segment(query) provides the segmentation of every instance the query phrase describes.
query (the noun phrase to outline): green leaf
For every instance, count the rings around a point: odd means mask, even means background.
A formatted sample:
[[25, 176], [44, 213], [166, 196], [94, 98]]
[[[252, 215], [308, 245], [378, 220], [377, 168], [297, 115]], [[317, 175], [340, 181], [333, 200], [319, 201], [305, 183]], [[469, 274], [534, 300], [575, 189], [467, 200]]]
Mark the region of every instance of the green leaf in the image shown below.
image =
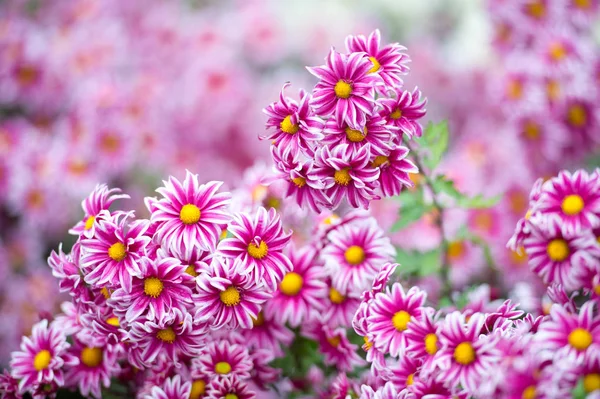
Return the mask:
[[424, 203], [422, 189], [418, 189], [413, 191], [409, 190], [405, 190], [396, 197], [401, 202], [401, 207], [399, 211], [399, 219], [392, 225], [391, 230], [393, 232], [397, 231], [413, 223], [421, 218], [426, 213], [432, 209], [432, 206]]
[[438, 272], [441, 266], [441, 252], [439, 248], [427, 252], [409, 251], [403, 250], [398, 248], [397, 251], [396, 261], [400, 266], [397, 272], [404, 274], [416, 274], [420, 276], [427, 276]]
[[432, 181], [433, 188], [437, 194], [443, 193], [455, 199], [455, 205], [462, 208], [473, 209], [489, 208], [498, 203], [502, 195], [486, 198], [481, 195], [477, 195], [473, 197], [470, 197], [460, 192], [455, 186], [453, 181], [449, 179], [444, 175], [439, 175]]
[[[447, 121], [443, 121], [437, 124], [430, 122], [425, 129], [423, 136], [419, 138], [415, 138], [415, 140], [427, 153], [423, 158], [423, 163], [432, 170], [438, 165], [442, 157], [448, 148], [449, 134]], [[421, 171], [423, 174], [425, 171]]]
[[579, 379], [578, 383], [572, 392], [572, 398], [575, 399], [583, 399], [587, 398], [587, 393], [584, 387], [583, 379]]

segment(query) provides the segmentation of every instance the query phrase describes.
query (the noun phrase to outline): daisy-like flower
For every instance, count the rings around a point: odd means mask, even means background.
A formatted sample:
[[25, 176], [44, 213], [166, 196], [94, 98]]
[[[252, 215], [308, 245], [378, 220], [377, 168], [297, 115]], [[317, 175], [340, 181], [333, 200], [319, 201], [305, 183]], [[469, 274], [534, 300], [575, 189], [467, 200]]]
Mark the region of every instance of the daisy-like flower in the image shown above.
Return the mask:
[[129, 350], [129, 361], [138, 368], [151, 365], [160, 354], [164, 355], [178, 366], [180, 356], [187, 356], [192, 357], [198, 354], [204, 342], [205, 328], [197, 323], [192, 323], [192, 316], [188, 313], [183, 313], [178, 309], [172, 309], [166, 317], [159, 321], [137, 321], [131, 324], [128, 338], [132, 345]]
[[370, 288], [380, 269], [381, 265], [392, 260], [395, 255], [395, 251], [389, 240], [372, 217], [359, 224], [343, 224], [326, 235], [329, 242], [322, 251], [322, 258], [325, 263], [325, 272], [334, 279], [333, 284], [341, 293], [354, 292], [361, 292]]
[[83, 270], [87, 271], [85, 282], [100, 288], [122, 286], [127, 292], [131, 291], [133, 276], [140, 277], [142, 272], [139, 263], [144, 250], [151, 238], [144, 235], [148, 225], [147, 221], [139, 220], [129, 223], [129, 219], [133, 214], [120, 213], [111, 218], [99, 220], [96, 225], [95, 236], [90, 239], [84, 239], [80, 240], [82, 253], [80, 262]]
[[383, 264], [376, 275], [370, 290], [363, 292], [363, 301], [371, 301], [378, 292], [383, 292], [388, 283], [389, 278], [392, 276], [396, 269], [399, 265], [396, 263], [388, 263]]
[[327, 279], [327, 294], [325, 298], [323, 298], [324, 303], [324, 309], [322, 312], [322, 318], [330, 327], [347, 326], [351, 325], [353, 317], [361, 304], [361, 300], [357, 293], [349, 292], [347, 294], [343, 294], [333, 286], [331, 279]]
[[417, 167], [407, 158], [409, 152], [408, 148], [401, 146], [397, 146], [385, 155], [379, 155], [374, 158], [371, 164], [372, 167], [379, 168], [380, 172], [379, 179], [379, 187], [383, 195], [387, 197], [398, 195], [401, 191], [403, 187], [414, 187], [414, 183], [410, 178], [410, 174], [414, 174], [419, 172]]
[[118, 351], [116, 347], [112, 346], [99, 347], [87, 346], [78, 340], [75, 340], [73, 346], [68, 350], [71, 354], [79, 359], [79, 363], [67, 369], [65, 374], [65, 378], [67, 386], [77, 387], [80, 393], [86, 397], [90, 395], [97, 398], [101, 398], [101, 387], [109, 387], [111, 378], [116, 375], [120, 371], [120, 367], [117, 361]]
[[383, 352], [388, 352], [395, 357], [401, 355], [407, 347], [407, 340], [406, 331], [409, 327], [412, 320], [420, 318], [422, 313], [422, 307], [426, 297], [425, 292], [414, 287], [405, 293], [400, 283], [394, 283], [391, 289], [387, 287], [386, 292], [378, 293], [375, 297], [369, 308], [369, 315], [367, 319], [369, 332], [373, 335], [374, 345]]
[[256, 399], [256, 394], [249, 389], [247, 383], [235, 377], [227, 377], [225, 378], [220, 378], [214, 379], [207, 385], [207, 399], [231, 399], [235, 398], [240, 399]]
[[236, 377], [242, 380], [249, 379], [252, 366], [252, 362], [248, 350], [244, 346], [232, 343], [228, 340], [212, 341], [202, 355], [193, 360], [195, 366], [202, 374], [208, 376], [211, 380], [220, 377]]
[[[412, 92], [400, 89], [396, 89], [396, 94], [394, 98], [384, 98], [378, 102], [383, 107], [379, 115], [390, 125], [396, 127], [410, 139], [414, 136], [421, 137], [423, 132], [421, 124], [418, 122], [426, 113], [425, 107], [427, 103], [427, 99], [422, 99], [422, 94], [416, 87]], [[402, 137], [397, 137], [397, 143], [402, 141]]]
[[22, 395], [19, 393], [18, 380], [11, 376], [9, 370], [4, 370], [4, 372], [0, 374], [0, 392], [3, 394], [2, 399], [22, 399]]
[[59, 247], [58, 252], [52, 251], [48, 259], [48, 264], [52, 271], [52, 275], [59, 280], [59, 288], [61, 292], [67, 292], [72, 296], [76, 298], [84, 298], [86, 295], [88, 290], [83, 281], [79, 268], [75, 263], [71, 254], [65, 254], [62, 250], [62, 243]]
[[374, 389], [368, 385], [361, 385], [361, 394], [360, 399], [394, 399], [399, 398], [399, 393], [394, 383], [390, 382], [386, 382], [384, 386], [376, 390], [372, 390]]
[[164, 383], [160, 387], [156, 386], [152, 387], [151, 391], [142, 398], [144, 399], [182, 399], [192, 397], [190, 396], [191, 390], [191, 382], [181, 382], [181, 376], [177, 375], [173, 377], [166, 379]]
[[423, 359], [424, 362], [423, 367], [424, 370], [433, 370], [432, 363], [439, 349], [439, 327], [436, 323], [436, 316], [433, 309], [429, 308], [422, 308], [421, 317], [412, 319], [405, 334], [407, 343], [406, 351], [415, 357]]
[[301, 151], [310, 156], [314, 153], [314, 142], [323, 138], [321, 132], [323, 125], [320, 119], [313, 115], [313, 112], [309, 105], [311, 96], [302, 90], [300, 92], [300, 104], [285, 96], [284, 89], [291, 84], [286, 83], [281, 90], [279, 101], [271, 104], [262, 111], [269, 117], [266, 124], [267, 128], [274, 128], [275, 132], [270, 135], [261, 138], [270, 140], [281, 152], [282, 154], [291, 153], [295, 154]]
[[542, 193], [537, 208], [546, 216], [554, 218], [560, 223], [562, 231], [566, 234], [574, 234], [582, 229], [600, 227], [600, 178], [583, 170], [579, 170], [572, 174], [567, 171], [561, 171], [558, 176], [544, 183]]
[[272, 316], [266, 315], [261, 310], [256, 319], [253, 319], [253, 327], [250, 329], [244, 329], [239, 332], [244, 337], [244, 343], [248, 348], [255, 349], [267, 349], [277, 357], [284, 356], [281, 346], [288, 347], [294, 339], [294, 333], [286, 327], [284, 323]]
[[578, 314], [569, 312], [562, 306], [558, 304], [553, 305], [550, 312], [550, 320], [543, 322], [534, 338], [539, 348], [550, 350], [557, 356], [565, 355], [575, 359], [580, 360], [588, 353], [593, 353], [600, 348], [600, 317], [594, 314], [595, 303], [592, 301], [587, 301], [581, 308]]
[[113, 292], [109, 300], [117, 315], [123, 314], [128, 322], [132, 322], [145, 313], [147, 320], [155, 320], [159, 322], [173, 309], [178, 309], [184, 314], [192, 304], [192, 291], [184, 282], [193, 281], [193, 277], [186, 273], [179, 260], [172, 258], [166, 258], [154, 260], [144, 257], [141, 261], [142, 277], [133, 279], [132, 290], [128, 293], [122, 287]]
[[479, 336], [485, 320], [481, 314], [473, 314], [465, 324], [465, 316], [457, 311], [448, 315], [439, 334], [440, 349], [436, 356], [436, 363], [441, 370], [440, 379], [446, 381], [454, 381], [459, 383], [470, 392], [476, 392], [479, 383], [486, 373], [492, 373], [500, 358], [500, 352], [495, 348], [496, 342], [494, 336]]
[[257, 318], [262, 304], [272, 295], [266, 291], [264, 286], [258, 285], [249, 275], [242, 275], [238, 272], [243, 266], [230, 259], [215, 258], [211, 264], [211, 271], [197, 277], [198, 293], [193, 299], [196, 304], [195, 322], [208, 322], [213, 329], [218, 329], [226, 325], [232, 328], [240, 326], [244, 328], [251, 328], [253, 324], [252, 320]]
[[396, 363], [389, 366], [389, 380], [393, 382], [396, 386], [403, 389], [412, 385], [416, 376], [419, 376], [419, 372], [422, 364], [422, 360], [411, 356], [402, 356]]
[[326, 60], [326, 65], [315, 67], [307, 67], [309, 72], [320, 79], [313, 91], [313, 97], [310, 103], [314, 109], [316, 114], [322, 117], [333, 115], [340, 126], [343, 122], [355, 128], [359, 129], [365, 125], [367, 115], [372, 115], [374, 104], [374, 84], [380, 79], [378, 75], [369, 73], [373, 65], [365, 53], [359, 52], [347, 55], [339, 53], [332, 49]]
[[96, 219], [102, 210], [108, 210], [114, 201], [118, 199], [126, 199], [131, 198], [126, 194], [121, 194], [121, 190], [117, 188], [111, 189], [110, 190], [106, 184], [98, 184], [90, 195], [86, 199], [82, 201], [82, 207], [84, 211], [84, 216], [83, 220], [77, 223], [73, 228], [69, 230], [69, 233], [78, 236], [82, 234], [87, 238], [92, 238], [94, 235], [94, 228]]
[[316, 250], [308, 245], [300, 249], [290, 248], [289, 257], [292, 264], [292, 270], [286, 273], [273, 297], [265, 305], [264, 311], [266, 315], [276, 319], [283, 324], [288, 322], [291, 327], [297, 327], [302, 323], [309, 320], [311, 313], [320, 311], [325, 307], [321, 299], [327, 295], [327, 286], [323, 279], [324, 275], [323, 266], [317, 263]]
[[326, 146], [319, 149], [315, 155], [315, 163], [313, 167], [313, 175], [323, 182], [326, 193], [330, 200], [332, 209], [337, 208], [345, 198], [355, 208], [361, 207], [368, 210], [370, 200], [380, 198], [374, 193], [377, 187], [380, 170], [370, 165], [370, 145], [363, 146], [355, 153], [347, 144], [342, 144], [331, 149]]
[[249, 275], [256, 283], [263, 282], [270, 290], [275, 290], [278, 283], [282, 281], [283, 277], [292, 267], [289, 259], [282, 252], [289, 241], [292, 233], [284, 233], [280, 218], [272, 207], [269, 211], [260, 206], [253, 217], [245, 213], [236, 214], [227, 229], [234, 237], [223, 240], [219, 245], [218, 250], [223, 256], [239, 260], [240, 270], [237, 272]]
[[268, 384], [273, 384], [280, 378], [282, 370], [274, 368], [269, 365], [277, 356], [268, 349], [255, 349], [250, 355], [253, 362], [253, 367], [251, 371], [251, 377], [253, 382], [262, 390], [268, 390]]
[[202, 185], [198, 184], [198, 176], [186, 170], [186, 176], [183, 183], [171, 176], [168, 181], [163, 181], [164, 186], [155, 190], [164, 197], [153, 203], [151, 221], [157, 223], [156, 232], [156, 238], [161, 242], [165, 242], [172, 246], [184, 249], [195, 245], [206, 251], [213, 251], [219, 240], [223, 227], [228, 223], [230, 218], [227, 212], [231, 197], [230, 193], [217, 193], [223, 183], [214, 181]]
[[332, 148], [340, 144], [346, 144], [351, 150], [355, 151], [369, 143], [371, 153], [375, 155], [385, 155], [392, 149], [392, 134], [388, 128], [384, 119], [375, 113], [373, 116], [367, 117], [366, 123], [362, 130], [357, 130], [345, 123], [340, 126], [335, 120], [331, 119], [326, 122], [323, 132], [325, 136], [321, 143]]
[[306, 326], [302, 331], [303, 335], [316, 341], [319, 343], [319, 350], [324, 356], [324, 361], [325, 365], [334, 366], [339, 370], [348, 372], [353, 370], [355, 367], [363, 365], [364, 361], [357, 353], [358, 346], [350, 343], [346, 335], [346, 329], [342, 327], [332, 329], [325, 324], [321, 324], [321, 321], [317, 320]]
[[410, 68], [406, 65], [410, 60], [407, 54], [403, 53], [406, 49], [404, 46], [394, 43], [381, 48], [381, 40], [380, 31], [377, 29], [371, 33], [368, 37], [361, 35], [354, 36], [350, 35], [346, 38], [345, 42], [348, 52], [362, 52], [367, 54], [371, 63], [371, 67], [368, 72], [372, 74], [378, 74], [386, 85], [390, 87], [399, 86], [403, 84], [401, 76], [406, 74]]
[[62, 332], [48, 324], [48, 320], [42, 320], [33, 326], [31, 337], [23, 337], [21, 343], [20, 350], [12, 353], [10, 364], [12, 377], [19, 380], [19, 391], [22, 393], [27, 391], [31, 392], [44, 385], [64, 386], [63, 366], [68, 365], [74, 365], [78, 364], [78, 359], [69, 354], [67, 350], [70, 346]]

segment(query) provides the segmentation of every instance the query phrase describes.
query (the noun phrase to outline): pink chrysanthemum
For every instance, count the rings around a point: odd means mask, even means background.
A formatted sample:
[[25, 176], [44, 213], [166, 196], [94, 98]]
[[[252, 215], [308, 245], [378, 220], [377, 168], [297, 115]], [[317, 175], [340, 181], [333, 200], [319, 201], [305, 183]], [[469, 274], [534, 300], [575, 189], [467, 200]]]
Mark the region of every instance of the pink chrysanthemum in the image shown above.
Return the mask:
[[397, 388], [405, 389], [413, 384], [415, 377], [420, 376], [419, 372], [423, 361], [410, 355], [400, 357], [396, 363], [389, 366], [389, 380], [393, 382]]
[[383, 352], [388, 352], [395, 357], [403, 354], [407, 344], [407, 339], [405, 331], [408, 329], [413, 319], [420, 319], [422, 312], [422, 307], [426, 297], [425, 292], [414, 287], [405, 293], [400, 283], [394, 283], [391, 289], [387, 287], [386, 292], [378, 293], [375, 297], [369, 308], [368, 329], [373, 336], [374, 345]]
[[357, 293], [351, 292], [344, 294], [337, 290], [333, 285], [331, 279], [326, 279], [328, 290], [328, 295], [323, 299], [325, 304], [322, 313], [322, 318], [330, 327], [347, 326], [351, 325], [353, 317], [361, 303], [361, 300]]
[[378, 183], [379, 169], [370, 165], [370, 145], [365, 145], [355, 152], [347, 145], [340, 145], [333, 148], [323, 147], [317, 151], [313, 168], [313, 175], [323, 182], [327, 197], [330, 199], [332, 209], [337, 208], [345, 198], [355, 208], [361, 207], [368, 210], [370, 200], [379, 198], [375, 193]]
[[300, 249], [290, 248], [289, 257], [293, 268], [285, 275], [273, 297], [265, 305], [265, 314], [276, 319], [282, 323], [288, 323], [292, 327], [297, 327], [310, 318], [311, 313], [320, 311], [325, 307], [321, 299], [327, 295], [327, 286], [323, 280], [324, 274], [322, 265], [317, 264], [316, 253], [314, 248], [307, 246]]
[[244, 329], [239, 332], [244, 337], [244, 343], [248, 348], [255, 349], [266, 349], [278, 357], [284, 356], [281, 346], [288, 347], [294, 339], [294, 333], [286, 327], [284, 323], [277, 319], [272, 315], [267, 315], [260, 311], [256, 319], [253, 319], [253, 327], [250, 329]]
[[319, 344], [319, 350], [324, 356], [324, 361], [325, 365], [334, 366], [339, 370], [348, 372], [359, 366], [364, 365], [364, 361], [357, 353], [358, 346], [351, 343], [347, 338], [345, 328], [341, 327], [333, 329], [324, 324], [322, 324], [318, 321], [314, 321], [302, 330], [302, 334], [309, 338], [316, 340]]
[[365, 52], [371, 62], [371, 68], [368, 73], [378, 74], [386, 85], [390, 87], [399, 86], [403, 84], [401, 76], [406, 74], [409, 69], [407, 65], [410, 60], [407, 54], [403, 53], [407, 48], [396, 43], [390, 44], [380, 49], [381, 41], [380, 31], [377, 29], [371, 33], [368, 37], [361, 35], [354, 36], [350, 35], [346, 38], [345, 42], [348, 52]]
[[335, 120], [331, 119], [326, 122], [323, 132], [325, 136], [321, 143], [332, 148], [341, 144], [346, 144], [353, 152], [368, 144], [372, 155], [386, 155], [391, 149], [393, 145], [392, 140], [393, 136], [386, 124], [385, 120], [375, 113], [373, 116], [368, 116], [365, 125], [361, 130], [357, 130], [344, 123], [340, 127]]
[[223, 227], [228, 223], [230, 218], [227, 209], [231, 197], [230, 193], [216, 193], [223, 183], [214, 181], [202, 185], [198, 184], [198, 176], [187, 171], [183, 183], [171, 176], [168, 181], [163, 181], [164, 186], [155, 190], [164, 197], [153, 203], [154, 210], [150, 209], [152, 213], [151, 221], [158, 223], [156, 230], [156, 238], [160, 241], [179, 248], [186, 248], [196, 245], [206, 251], [213, 251], [217, 244]]
[[166, 258], [154, 260], [145, 257], [140, 260], [142, 272], [140, 277], [134, 277], [131, 292], [126, 292], [122, 287], [112, 293], [109, 302], [115, 310], [115, 314], [119, 315], [124, 314], [125, 319], [129, 322], [133, 322], [145, 313], [147, 319], [159, 322], [173, 309], [179, 309], [183, 314], [192, 306], [192, 290], [186, 285], [186, 281], [193, 281], [192, 277], [186, 273], [179, 260], [172, 258]]
[[600, 178], [581, 170], [579, 170], [572, 174], [567, 171], [560, 172], [558, 176], [551, 179], [544, 184], [538, 207], [542, 214], [556, 219], [560, 223], [562, 231], [566, 234], [574, 234], [582, 229], [600, 227]]
[[144, 235], [148, 225], [147, 221], [139, 220], [129, 223], [130, 214], [120, 213], [111, 218], [99, 220], [93, 238], [81, 240], [81, 268], [86, 271], [85, 282], [99, 288], [120, 286], [128, 292], [131, 290], [133, 276], [141, 277], [141, 270], [139, 264], [144, 249], [148, 244], [151, 238]]
[[393, 259], [395, 251], [389, 240], [381, 229], [373, 219], [368, 219], [362, 224], [346, 224], [339, 227], [328, 234], [327, 239], [330, 241], [322, 251], [322, 258], [325, 263], [325, 272], [332, 277], [334, 286], [342, 293], [354, 292], [358, 293], [370, 288], [379, 270], [381, 265]]
[[203, 354], [194, 360], [195, 366], [202, 374], [207, 376], [212, 379], [226, 377], [236, 377], [244, 380], [250, 378], [250, 371], [252, 368], [252, 362], [248, 351], [243, 345], [234, 344], [227, 340], [214, 341], [210, 343]]
[[71, 254], [65, 254], [62, 250], [62, 245], [59, 247], [58, 252], [52, 251], [48, 259], [48, 264], [52, 271], [52, 275], [59, 280], [59, 288], [61, 292], [67, 292], [75, 298], [80, 299], [87, 297], [87, 288], [80, 273], [80, 269], [75, 263]]
[[271, 104], [266, 108], [263, 111], [269, 118], [266, 124], [267, 128], [274, 128], [275, 132], [268, 136], [262, 138], [270, 140], [279, 149], [282, 154], [291, 153], [295, 154], [301, 151], [310, 156], [314, 153], [314, 142], [323, 138], [322, 132], [323, 124], [319, 118], [315, 117], [312, 110], [309, 106], [311, 96], [302, 90], [300, 92], [300, 105], [284, 95], [284, 89], [291, 84], [286, 83], [281, 90], [279, 101]]
[[[390, 125], [396, 127], [410, 139], [414, 136], [421, 137], [423, 130], [419, 121], [426, 113], [425, 107], [427, 103], [427, 99], [422, 99], [422, 94], [416, 87], [412, 92], [400, 89], [396, 89], [396, 93], [395, 98], [384, 98], [379, 102], [383, 108], [380, 112], [380, 116]], [[402, 137], [398, 137], [398, 144], [402, 141]]]
[[185, 399], [190, 397], [191, 389], [191, 382], [181, 382], [181, 376], [177, 375], [172, 378], [166, 379], [164, 383], [160, 387], [156, 386], [152, 387], [151, 391], [142, 398], [144, 399]]
[[240, 275], [239, 270], [244, 266], [229, 259], [215, 258], [211, 265], [211, 271], [197, 277], [198, 293], [194, 298], [196, 305], [195, 320], [208, 322], [214, 330], [226, 325], [232, 328], [241, 327], [249, 329], [252, 325], [252, 320], [257, 318], [261, 305], [272, 295], [266, 291], [264, 286], [259, 286], [249, 275]]
[[19, 393], [18, 380], [11, 376], [9, 370], [4, 370], [4, 372], [0, 374], [0, 392], [2, 395], [2, 399], [22, 399], [22, 395]]
[[128, 338], [132, 345], [129, 349], [129, 361], [137, 367], [141, 368], [151, 365], [160, 354], [164, 355], [176, 365], [179, 364], [179, 357], [184, 356], [194, 357], [198, 354], [205, 340], [205, 329], [202, 325], [192, 322], [192, 316], [188, 313], [184, 314], [177, 309], [173, 309], [162, 321], [148, 321], [132, 323]]
[[219, 245], [218, 252], [224, 256], [239, 260], [240, 268], [239, 273], [250, 276], [257, 284], [262, 281], [270, 290], [275, 290], [278, 283], [282, 281], [283, 277], [292, 267], [290, 261], [282, 252], [290, 239], [291, 233], [284, 233], [280, 218], [276, 213], [275, 209], [271, 208], [268, 212], [261, 206], [256, 212], [254, 216], [244, 213], [236, 214], [227, 229], [234, 237], [223, 240]]
[[415, 357], [423, 359], [424, 362], [423, 367], [424, 370], [433, 370], [432, 366], [432, 362], [439, 349], [438, 341], [439, 339], [439, 327], [436, 322], [436, 316], [433, 309], [424, 307], [420, 318], [413, 318], [405, 334], [407, 342], [406, 351]]
[[374, 104], [374, 84], [380, 78], [375, 74], [369, 73], [373, 65], [365, 53], [341, 54], [332, 49], [326, 60], [326, 65], [315, 67], [307, 67], [309, 72], [320, 79], [314, 89], [311, 103], [317, 115], [324, 117], [334, 114], [336, 120], [341, 127], [343, 122], [357, 129], [361, 129], [365, 124], [367, 115], [372, 115]]
[[581, 308], [578, 314], [568, 312], [563, 306], [556, 304], [553, 305], [550, 312], [550, 320], [543, 322], [538, 332], [535, 336], [535, 341], [539, 348], [550, 350], [557, 356], [565, 355], [580, 360], [588, 353], [592, 353], [600, 349], [600, 317], [594, 313], [595, 302], [587, 301]]
[[459, 312], [453, 312], [447, 316], [440, 332], [440, 349], [436, 356], [436, 363], [441, 370], [440, 379], [447, 381], [454, 381], [459, 383], [470, 392], [475, 392], [481, 379], [485, 377], [486, 373], [492, 373], [500, 358], [500, 353], [495, 347], [496, 343], [493, 336], [480, 336], [484, 321], [485, 321], [481, 314], [473, 314], [465, 324], [465, 316]]
[[242, 399], [256, 399], [256, 394], [248, 388], [247, 383], [235, 377], [227, 377], [225, 378], [220, 378], [214, 379], [207, 385], [207, 399], [229, 399], [233, 398]]
[[69, 354], [67, 350], [69, 346], [63, 333], [57, 329], [48, 325], [48, 320], [43, 320], [34, 325], [31, 337], [23, 337], [21, 342], [20, 351], [12, 352], [10, 365], [12, 377], [19, 380], [19, 393], [32, 392], [44, 385], [64, 386], [63, 368], [66, 365], [74, 365], [78, 364], [78, 359]]
[[374, 391], [373, 388], [367, 385], [361, 385], [361, 394], [360, 399], [395, 399], [400, 398], [398, 391], [393, 382], [386, 382], [384, 386]]
[[250, 355], [253, 363], [251, 374], [252, 381], [261, 389], [268, 390], [268, 384], [273, 384], [280, 378], [282, 370], [280, 369], [274, 368], [269, 365], [277, 356], [268, 349], [254, 349]]
[[410, 173], [418, 173], [418, 169], [407, 157], [409, 152], [408, 148], [401, 146], [397, 146], [385, 155], [376, 156], [370, 165], [380, 169], [379, 182], [379, 187], [383, 195], [387, 197], [398, 195], [401, 191], [403, 187], [413, 187], [414, 184], [410, 178]]
[[94, 235], [94, 228], [96, 219], [102, 210], [108, 210], [114, 201], [118, 199], [126, 199], [131, 198], [126, 194], [121, 194], [121, 190], [117, 188], [111, 189], [110, 190], [106, 184], [98, 184], [93, 191], [85, 200], [82, 201], [82, 207], [84, 211], [84, 219], [76, 224], [69, 232], [70, 233], [78, 236], [82, 234], [87, 238], [92, 238]]

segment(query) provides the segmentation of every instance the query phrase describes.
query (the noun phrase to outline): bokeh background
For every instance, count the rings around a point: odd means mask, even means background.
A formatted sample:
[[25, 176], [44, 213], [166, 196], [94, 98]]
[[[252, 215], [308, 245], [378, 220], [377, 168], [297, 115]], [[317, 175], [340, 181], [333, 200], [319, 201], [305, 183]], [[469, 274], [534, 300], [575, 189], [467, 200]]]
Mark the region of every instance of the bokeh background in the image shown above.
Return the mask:
[[[224, 180], [229, 188], [247, 184], [253, 174], [268, 167], [268, 143], [257, 139], [265, 132], [262, 108], [276, 99], [284, 82], [309, 89], [316, 83], [303, 66], [321, 64], [331, 45], [342, 50], [345, 36], [380, 29], [385, 42], [397, 41], [406, 46], [412, 61], [406, 87], [418, 86], [429, 100], [426, 121], [450, 121], [451, 151], [437, 172], [450, 176], [464, 193], [503, 196], [499, 204], [490, 209], [449, 212], [446, 216], [449, 228], [451, 277], [457, 288], [488, 277], [484, 252], [459, 236], [464, 225], [488, 241], [499, 272], [497, 284], [518, 292], [525, 306], [542, 306], [526, 299], [542, 292], [537, 281], [527, 270], [527, 259], [504, 248], [517, 220], [526, 212], [528, 191], [536, 178], [550, 176], [562, 169], [599, 166], [598, 91], [600, 64], [597, 36], [597, 0], [375, 0], [136, 1], [106, 0], [50, 1], [17, 0], [0, 2], [0, 367], [8, 362], [9, 353], [42, 315], [58, 311], [61, 300], [56, 282], [46, 264], [47, 255], [63, 241], [69, 246], [68, 228], [82, 218], [80, 203], [99, 181], [121, 188], [133, 197], [128, 204], [144, 216], [143, 201], [170, 173], [182, 179], [187, 168], [206, 180]], [[431, 217], [392, 235], [396, 246], [424, 250], [437, 246], [440, 238]], [[390, 227], [398, 213], [398, 201], [375, 202], [373, 211], [385, 227]]]

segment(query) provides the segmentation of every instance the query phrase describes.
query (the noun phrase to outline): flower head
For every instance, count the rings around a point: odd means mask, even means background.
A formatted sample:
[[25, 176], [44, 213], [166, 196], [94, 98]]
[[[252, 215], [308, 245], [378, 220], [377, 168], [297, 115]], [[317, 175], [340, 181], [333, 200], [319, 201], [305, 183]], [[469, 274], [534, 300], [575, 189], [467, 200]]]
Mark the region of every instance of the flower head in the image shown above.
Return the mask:
[[86, 238], [92, 238], [94, 235], [94, 230], [96, 219], [103, 210], [108, 210], [114, 201], [118, 199], [124, 199], [131, 198], [126, 194], [121, 194], [121, 190], [117, 188], [111, 189], [110, 190], [106, 184], [98, 184], [94, 190], [86, 199], [82, 201], [82, 207], [84, 211], [84, 219], [76, 224], [73, 228], [69, 230], [69, 234], [79, 235], [83, 234]]

